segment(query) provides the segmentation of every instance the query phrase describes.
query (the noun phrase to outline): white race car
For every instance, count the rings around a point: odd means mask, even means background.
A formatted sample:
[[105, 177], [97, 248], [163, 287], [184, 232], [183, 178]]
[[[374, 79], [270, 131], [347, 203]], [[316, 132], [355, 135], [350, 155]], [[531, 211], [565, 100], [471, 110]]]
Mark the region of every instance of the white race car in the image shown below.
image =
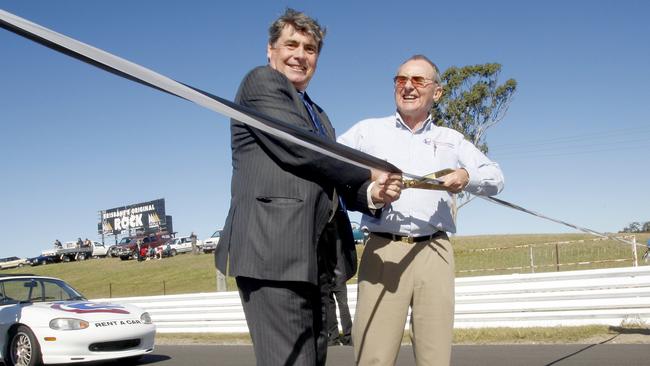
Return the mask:
[[90, 302], [65, 282], [57, 278], [29, 275], [1, 275], [0, 280], [0, 359], [4, 359], [5, 365], [10, 366], [18, 365], [26, 366], [94, 361], [99, 360], [118, 359], [133, 362], [145, 354], [152, 352], [154, 347], [155, 327], [148, 313], [135, 306]]

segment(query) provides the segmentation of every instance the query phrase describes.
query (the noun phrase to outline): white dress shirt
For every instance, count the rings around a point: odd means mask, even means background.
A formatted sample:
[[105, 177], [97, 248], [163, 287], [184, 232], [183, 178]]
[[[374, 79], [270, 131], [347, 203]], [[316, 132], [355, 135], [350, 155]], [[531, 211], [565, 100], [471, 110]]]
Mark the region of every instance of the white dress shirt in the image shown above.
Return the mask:
[[[469, 174], [469, 182], [463, 190], [473, 194], [490, 196], [498, 193], [503, 189], [504, 179], [500, 167], [489, 159], [460, 133], [452, 129], [436, 126], [429, 117], [419, 130], [413, 131], [402, 121], [401, 116], [397, 113], [387, 117], [362, 120], [338, 138], [340, 143], [388, 161], [407, 173], [422, 176], [447, 168], [455, 169], [464, 168]], [[366, 227], [372, 232], [382, 232], [416, 237], [430, 235], [439, 230], [455, 233], [456, 228], [451, 211], [451, 193], [445, 191], [418, 189], [403, 189], [400, 199], [385, 207], [380, 218], [363, 215], [361, 225]]]

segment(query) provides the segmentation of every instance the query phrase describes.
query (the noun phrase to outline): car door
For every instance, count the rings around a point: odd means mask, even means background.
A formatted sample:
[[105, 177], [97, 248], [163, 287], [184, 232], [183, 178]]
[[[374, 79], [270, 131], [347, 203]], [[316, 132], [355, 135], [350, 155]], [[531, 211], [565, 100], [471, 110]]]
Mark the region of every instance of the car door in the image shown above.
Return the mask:
[[188, 252], [192, 250], [191, 241], [192, 240], [188, 237], [184, 237], [182, 238], [181, 239], [182, 247], [183, 252]]
[[0, 345], [4, 345], [0, 349], [0, 360], [4, 359], [6, 350], [4, 346], [6, 344], [8, 331], [11, 326], [18, 322], [20, 318], [20, 305], [15, 301], [9, 300], [5, 295], [4, 286], [4, 282], [0, 282]]
[[106, 256], [108, 251], [104, 244], [94, 241], [92, 243], [93, 248], [92, 255], [97, 257], [98, 256]]

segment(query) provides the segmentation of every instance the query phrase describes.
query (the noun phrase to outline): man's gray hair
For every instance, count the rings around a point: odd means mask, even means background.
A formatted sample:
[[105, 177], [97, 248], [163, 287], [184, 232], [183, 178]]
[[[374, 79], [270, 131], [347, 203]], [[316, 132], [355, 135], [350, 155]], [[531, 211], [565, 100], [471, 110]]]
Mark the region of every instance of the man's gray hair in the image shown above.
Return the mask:
[[297, 11], [291, 8], [287, 8], [284, 14], [272, 23], [269, 29], [269, 45], [273, 46], [280, 37], [281, 33], [285, 26], [289, 25], [293, 27], [296, 31], [310, 35], [316, 41], [319, 54], [323, 45], [323, 40], [327, 30], [319, 24], [316, 20], [308, 16], [302, 12]]
[[442, 81], [440, 73], [438, 66], [425, 56], [420, 54], [417, 54], [410, 57], [403, 62], [400, 66], [400, 67], [406, 63], [410, 61], [419, 60], [425, 61], [426, 62], [432, 66], [435, 72], [435, 76], [434, 80], [438, 85], [442, 85]]

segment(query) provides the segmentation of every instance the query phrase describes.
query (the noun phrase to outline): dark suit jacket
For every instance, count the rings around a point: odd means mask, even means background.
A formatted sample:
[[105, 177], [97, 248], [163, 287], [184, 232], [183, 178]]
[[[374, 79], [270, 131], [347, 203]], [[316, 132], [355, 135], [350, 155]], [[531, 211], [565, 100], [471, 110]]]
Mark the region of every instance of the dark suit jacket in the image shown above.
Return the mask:
[[[229, 275], [281, 281], [300, 281], [318, 284], [317, 245], [332, 213], [334, 188], [345, 200], [348, 208], [368, 213], [366, 195], [370, 171], [334, 159], [282, 139], [271, 136], [232, 119], [231, 135], [233, 172], [231, 190], [231, 205], [215, 256], [216, 266], [224, 273], [228, 270]], [[266, 115], [307, 130], [314, 131], [313, 123], [296, 89], [283, 74], [267, 66], [254, 68], [244, 79], [237, 93], [236, 102]], [[337, 213], [337, 225], [346, 226], [349, 232], [343, 231], [347, 258], [354, 258], [353, 266], [356, 270], [356, 257], [347, 213]], [[334, 131], [324, 110], [314, 105], [329, 138], [334, 139]]]
[[328, 222], [322, 235], [319, 249], [319, 253], [321, 261], [319, 264], [323, 267], [324, 271], [327, 276], [326, 281], [341, 281], [344, 283], [356, 274], [357, 266], [357, 256], [354, 239], [347, 212], [339, 209], [332, 220]]

